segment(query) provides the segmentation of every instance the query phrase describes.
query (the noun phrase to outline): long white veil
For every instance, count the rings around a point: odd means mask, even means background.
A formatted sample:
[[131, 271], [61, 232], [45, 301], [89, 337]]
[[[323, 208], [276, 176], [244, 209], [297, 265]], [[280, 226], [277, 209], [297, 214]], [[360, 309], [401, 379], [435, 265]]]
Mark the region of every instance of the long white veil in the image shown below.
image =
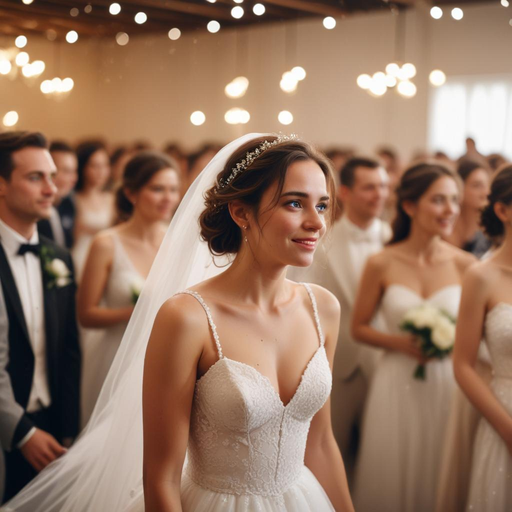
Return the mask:
[[[265, 134], [248, 134], [228, 144], [213, 158], [189, 189], [175, 215], [157, 255], [102, 390], [90, 421], [71, 449], [62, 457], [51, 464], [34, 480], [0, 510], [7, 511], [32, 512], [123, 512], [130, 510], [142, 511], [142, 459], [143, 455], [142, 410], [142, 382], [145, 351], [155, 316], [164, 301], [178, 291], [183, 290], [222, 271], [214, 263], [206, 243], [200, 241], [198, 219], [204, 207], [203, 193], [214, 184], [217, 176], [233, 152], [247, 142]], [[173, 357], [171, 338], [169, 357]], [[174, 404], [161, 404], [164, 409]]]

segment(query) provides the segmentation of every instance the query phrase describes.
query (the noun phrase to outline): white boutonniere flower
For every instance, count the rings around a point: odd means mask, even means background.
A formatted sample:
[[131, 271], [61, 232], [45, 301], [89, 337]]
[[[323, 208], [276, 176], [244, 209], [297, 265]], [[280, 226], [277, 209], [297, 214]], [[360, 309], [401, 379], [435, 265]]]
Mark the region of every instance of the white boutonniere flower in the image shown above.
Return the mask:
[[72, 283], [71, 272], [63, 260], [56, 258], [52, 258], [51, 252], [48, 248], [44, 247], [41, 250], [41, 258], [43, 261], [43, 268], [46, 275], [47, 288], [62, 288]]

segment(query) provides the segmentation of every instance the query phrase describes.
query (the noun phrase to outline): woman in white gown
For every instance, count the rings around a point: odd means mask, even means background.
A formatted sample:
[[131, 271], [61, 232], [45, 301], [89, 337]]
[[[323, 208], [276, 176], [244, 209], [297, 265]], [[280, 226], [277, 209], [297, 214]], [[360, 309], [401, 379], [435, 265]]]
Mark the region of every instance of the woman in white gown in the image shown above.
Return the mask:
[[[26, 512], [216, 511], [220, 512], [285, 511], [294, 512], [353, 511], [342, 460], [331, 429], [329, 397], [332, 365], [339, 320], [339, 305], [330, 293], [319, 287], [304, 286], [285, 280], [286, 265], [310, 265], [318, 240], [326, 228], [326, 205], [334, 199], [333, 179], [328, 162], [308, 145], [283, 136], [248, 134], [227, 145], [216, 155], [191, 186], [174, 217], [134, 311], [88, 426], [73, 447], [8, 503], [5, 509]], [[236, 255], [230, 268], [230, 257], [213, 257], [209, 249]], [[142, 409], [142, 384], [145, 353], [144, 404]], [[201, 231], [208, 244], [201, 240], [198, 219], [201, 215]], [[187, 447], [189, 465], [182, 471]], [[146, 348], [151, 330], [151, 347]]]
[[[426, 361], [426, 380], [419, 380], [414, 377], [415, 369], [419, 362], [425, 362], [414, 336], [401, 332], [399, 326], [408, 310], [426, 303], [446, 311], [455, 318], [458, 310], [463, 271], [474, 261], [474, 257], [440, 240], [451, 232], [459, 211], [459, 186], [455, 177], [448, 169], [436, 164], [417, 164], [405, 172], [397, 190], [397, 215], [393, 228], [393, 237], [388, 247], [369, 259], [362, 278], [353, 313], [353, 333], [356, 340], [386, 349], [377, 367], [370, 388], [363, 423], [361, 450], [356, 470], [355, 497], [356, 509], [361, 512], [433, 512], [435, 503], [442, 446], [455, 383], [450, 359]], [[371, 327], [372, 316], [380, 306], [388, 332], [380, 332]]]
[[[503, 237], [503, 244], [491, 257], [471, 268], [464, 279], [460, 313], [457, 329], [454, 362], [455, 375], [460, 386], [471, 402], [482, 415], [475, 438], [467, 510], [473, 512], [507, 512], [512, 510], [512, 288], [512, 165], [501, 169], [493, 180], [488, 206], [483, 210], [482, 221], [487, 234], [493, 237]], [[485, 338], [490, 353], [493, 373], [490, 385], [484, 381], [475, 368], [481, 337]]]
[[100, 337], [88, 337], [83, 348], [81, 398], [81, 421], [84, 426], [90, 417], [102, 386], [118, 348], [133, 310], [136, 298], [146, 278], [166, 232], [166, 227], [178, 205], [180, 197], [180, 185], [175, 163], [162, 153], [142, 152], [130, 160], [126, 166], [121, 185], [117, 191], [117, 207], [119, 216], [127, 220], [110, 229], [100, 232], [93, 240], [83, 273], [83, 280], [78, 291], [77, 310], [81, 326], [93, 329], [104, 329]]
[[78, 160], [78, 178], [75, 195], [76, 213], [75, 221], [74, 244], [72, 254], [78, 283], [80, 282], [85, 263], [93, 237], [100, 231], [112, 226], [114, 219], [114, 195], [104, 190], [110, 178], [110, 167], [108, 153], [102, 144], [98, 142], [85, 142], [77, 147], [76, 151]]

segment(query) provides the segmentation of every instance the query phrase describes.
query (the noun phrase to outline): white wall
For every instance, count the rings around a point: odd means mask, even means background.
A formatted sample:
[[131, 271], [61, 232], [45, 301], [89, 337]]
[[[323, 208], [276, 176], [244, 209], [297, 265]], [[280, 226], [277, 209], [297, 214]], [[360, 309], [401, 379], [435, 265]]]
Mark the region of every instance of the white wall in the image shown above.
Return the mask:
[[[508, 73], [512, 71], [512, 28], [508, 22], [512, 12], [496, 3], [467, 6], [463, 21], [455, 22], [447, 14], [440, 20], [431, 20], [426, 7], [408, 11], [405, 59], [417, 65], [417, 97], [407, 100], [389, 92], [382, 98], [373, 98], [356, 86], [358, 74], [383, 70], [386, 64], [394, 59], [394, 16], [388, 13], [372, 13], [339, 20], [335, 31], [324, 30], [319, 20], [255, 27], [239, 32], [222, 30], [217, 34], [193, 33], [173, 43], [165, 36], [134, 37], [126, 47], [120, 47], [111, 41], [80, 41], [74, 45], [62, 45], [61, 74], [75, 79], [75, 89], [65, 101], [58, 103], [43, 97], [37, 87], [29, 88], [18, 80], [9, 82], [0, 76], [0, 113], [13, 109], [20, 113], [20, 128], [41, 129], [52, 137], [65, 137], [72, 140], [88, 135], [103, 135], [114, 143], [144, 138], [158, 145], [173, 139], [191, 148], [208, 138], [222, 142], [248, 131], [292, 131], [323, 145], [338, 143], [357, 146], [361, 151], [371, 151], [377, 144], [393, 144], [405, 154], [426, 146], [429, 90], [428, 74], [433, 67], [443, 69], [447, 75]], [[303, 65], [309, 75], [294, 95], [288, 96], [279, 89], [280, 74], [297, 64]], [[223, 93], [224, 86], [239, 73], [251, 79], [245, 98], [230, 101]], [[229, 126], [224, 121], [224, 112], [232, 106], [242, 106], [251, 112], [251, 121], [245, 126]], [[54, 44], [41, 40], [33, 51], [34, 58], [43, 58], [52, 69]], [[283, 128], [276, 120], [281, 109], [289, 109], [296, 116], [293, 125]], [[202, 127], [194, 127], [189, 120], [190, 112], [203, 109], [208, 119]], [[297, 47], [286, 50], [286, 40], [291, 38], [295, 27]], [[46, 72], [43, 78], [53, 77], [55, 73]]]

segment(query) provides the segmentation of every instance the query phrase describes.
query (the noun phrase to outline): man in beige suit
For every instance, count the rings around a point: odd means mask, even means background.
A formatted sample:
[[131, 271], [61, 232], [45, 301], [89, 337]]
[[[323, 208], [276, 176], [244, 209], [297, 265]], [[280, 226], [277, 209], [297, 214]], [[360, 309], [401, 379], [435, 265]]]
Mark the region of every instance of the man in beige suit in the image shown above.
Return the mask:
[[343, 215], [327, 234], [323, 244], [317, 251], [313, 265], [307, 269], [291, 268], [288, 275], [293, 279], [316, 283], [327, 288], [336, 295], [341, 305], [340, 330], [334, 364], [333, 386], [331, 398], [333, 430], [343, 455], [349, 479], [353, 470], [357, 449], [358, 431], [369, 383], [376, 360], [380, 354], [379, 350], [356, 342], [350, 336], [351, 315], [361, 275], [368, 257], [380, 251], [392, 234], [388, 224], [379, 219], [384, 207], [389, 191], [387, 172], [376, 161], [365, 158], [352, 158], [341, 168], [338, 192], [344, 208]]

